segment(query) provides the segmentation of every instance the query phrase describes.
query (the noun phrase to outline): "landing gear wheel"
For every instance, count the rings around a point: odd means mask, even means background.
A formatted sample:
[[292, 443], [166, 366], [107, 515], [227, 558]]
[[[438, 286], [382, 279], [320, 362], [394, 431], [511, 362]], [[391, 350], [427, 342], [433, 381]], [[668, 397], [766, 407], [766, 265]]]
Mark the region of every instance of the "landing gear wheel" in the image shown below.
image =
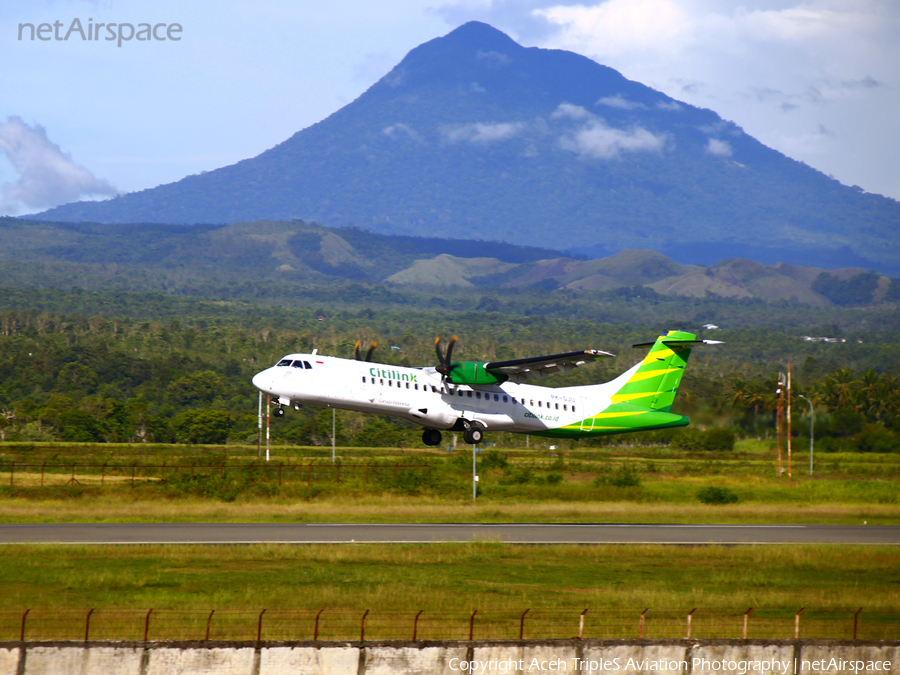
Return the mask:
[[439, 446], [442, 440], [442, 436], [441, 432], [435, 429], [426, 429], [423, 433], [422, 437], [424, 445], [433, 446]]
[[481, 443], [483, 440], [484, 435], [483, 430], [480, 426], [472, 424], [463, 434], [465, 442], [473, 445]]
[[285, 413], [285, 411], [283, 407], [279, 406], [274, 409], [272, 414], [276, 417], [283, 417]]

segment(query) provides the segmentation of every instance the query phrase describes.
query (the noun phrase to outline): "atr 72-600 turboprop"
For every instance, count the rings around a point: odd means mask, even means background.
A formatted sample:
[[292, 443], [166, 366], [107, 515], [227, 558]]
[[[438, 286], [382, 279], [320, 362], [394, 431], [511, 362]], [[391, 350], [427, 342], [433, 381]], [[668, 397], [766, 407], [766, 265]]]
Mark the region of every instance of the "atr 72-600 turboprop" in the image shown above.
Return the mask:
[[276, 398], [275, 416], [282, 416], [286, 406], [312, 405], [399, 417], [424, 427], [423, 443], [435, 447], [442, 442], [441, 430], [462, 431], [466, 443], [480, 444], [486, 431], [504, 431], [560, 438], [575, 438], [685, 426], [690, 420], [670, 410], [692, 347], [703, 344], [721, 344], [717, 341], [697, 339], [695, 334], [671, 330], [651, 342], [633, 346], [651, 348], [644, 359], [614, 379], [602, 384], [554, 388], [524, 383], [529, 379], [538, 379], [614, 355], [593, 349], [560, 354], [496, 362], [451, 361], [456, 336], [442, 355], [439, 338], [435, 342], [438, 365], [429, 367], [404, 367], [371, 362], [374, 344], [363, 359], [357, 342], [355, 360], [312, 354], [289, 354], [272, 367], [257, 374], [252, 381], [259, 390]]

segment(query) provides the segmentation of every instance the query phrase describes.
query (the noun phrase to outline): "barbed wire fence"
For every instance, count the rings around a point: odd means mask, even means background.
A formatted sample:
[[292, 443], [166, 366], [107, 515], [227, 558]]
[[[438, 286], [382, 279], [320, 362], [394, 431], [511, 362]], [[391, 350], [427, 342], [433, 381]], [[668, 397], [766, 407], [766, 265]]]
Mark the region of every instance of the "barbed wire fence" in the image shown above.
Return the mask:
[[0, 641], [168, 641], [173, 640], [220, 641], [360, 641], [618, 639], [802, 639], [867, 640], [895, 639], [900, 632], [900, 612], [828, 611], [803, 608], [790, 612], [757, 608], [732, 612], [697, 608], [686, 610], [648, 608], [641, 610], [606, 610], [588, 607], [582, 611], [554, 609], [492, 610], [441, 612], [426, 610], [393, 612], [380, 610], [336, 608], [308, 609], [177, 609], [159, 608], [137, 609], [97, 608], [71, 609], [31, 608], [22, 611], [0, 611]]

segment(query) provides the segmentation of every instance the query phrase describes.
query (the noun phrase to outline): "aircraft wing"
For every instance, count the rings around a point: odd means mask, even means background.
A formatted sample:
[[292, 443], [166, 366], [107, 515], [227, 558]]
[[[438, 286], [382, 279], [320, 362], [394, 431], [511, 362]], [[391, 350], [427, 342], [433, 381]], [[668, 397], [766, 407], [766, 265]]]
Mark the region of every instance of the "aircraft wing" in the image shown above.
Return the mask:
[[600, 359], [615, 356], [610, 353], [598, 350], [585, 350], [561, 354], [533, 357], [488, 363], [484, 365], [485, 370], [497, 374], [504, 374], [512, 378], [533, 378], [540, 379], [548, 375], [558, 372], [568, 372], [574, 368]]

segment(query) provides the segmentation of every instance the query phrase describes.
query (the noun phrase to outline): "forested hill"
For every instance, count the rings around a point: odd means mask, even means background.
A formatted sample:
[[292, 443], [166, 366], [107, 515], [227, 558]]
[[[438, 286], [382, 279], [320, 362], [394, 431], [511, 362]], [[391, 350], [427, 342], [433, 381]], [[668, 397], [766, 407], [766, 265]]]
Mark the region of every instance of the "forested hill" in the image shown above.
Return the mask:
[[628, 249], [653, 249], [684, 263], [710, 263], [741, 255], [769, 265], [778, 261], [831, 268], [857, 266], [900, 275], [900, 202], [850, 188], [765, 146], [716, 113], [682, 103], [581, 56], [565, 51], [525, 48], [486, 24], [472, 22], [412, 50], [394, 69], [351, 104], [252, 159], [169, 184], [103, 201], [62, 205], [37, 217], [43, 220], [117, 223], [221, 223], [298, 217], [338, 226], [354, 225], [380, 233], [464, 239], [488, 239], [583, 251], [594, 258]]
[[252, 288], [253, 298], [270, 286], [280, 293], [311, 293], [310, 289], [364, 284], [369, 288], [389, 289], [398, 299], [423, 292], [436, 297], [479, 289], [528, 295], [536, 290], [570, 294], [658, 297], [725, 298], [807, 306], [817, 308], [869, 306], [900, 302], [900, 283], [860, 267], [831, 270], [778, 263], [769, 266], [741, 258], [724, 260], [708, 267], [681, 264], [651, 250], [628, 250], [600, 259], [577, 259], [552, 249], [483, 241], [376, 234], [353, 228], [329, 228], [305, 221], [237, 223], [225, 226], [181, 226], [153, 224], [118, 225], [51, 223], [0, 217], [0, 273], [4, 286], [100, 290], [162, 291], [182, 295], [205, 295], [234, 298]]

